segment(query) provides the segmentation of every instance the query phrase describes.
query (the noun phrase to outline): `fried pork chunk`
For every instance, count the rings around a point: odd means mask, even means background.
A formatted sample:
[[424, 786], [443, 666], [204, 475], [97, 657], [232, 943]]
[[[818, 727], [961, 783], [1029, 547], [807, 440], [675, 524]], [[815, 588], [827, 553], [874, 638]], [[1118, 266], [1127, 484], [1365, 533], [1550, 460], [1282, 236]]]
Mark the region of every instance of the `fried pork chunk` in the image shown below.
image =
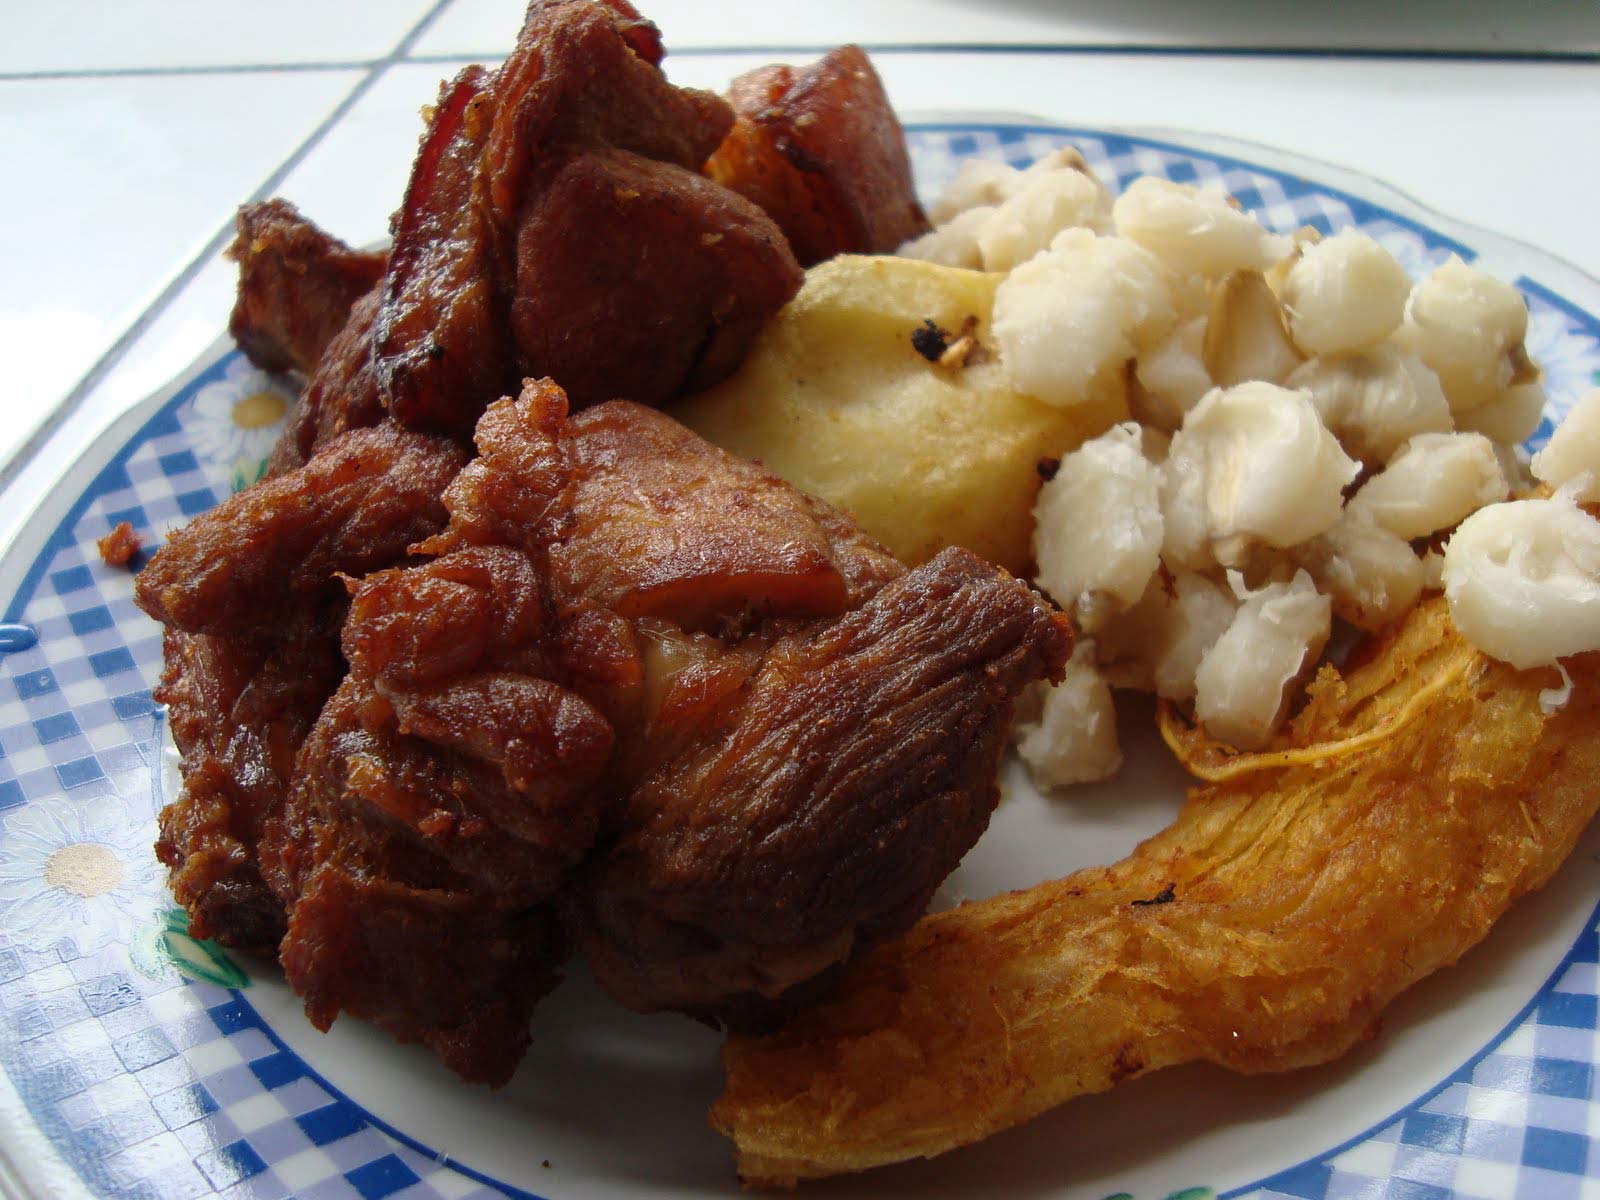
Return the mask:
[[260, 878], [256, 849], [266, 822], [281, 809], [300, 744], [345, 672], [337, 641], [346, 603], [335, 573], [362, 571], [394, 562], [411, 542], [437, 531], [446, 520], [439, 494], [466, 459], [454, 442], [387, 426], [351, 433], [327, 446], [302, 469], [262, 482], [178, 530], [138, 577], [135, 596], [143, 609], [165, 624], [165, 672], [154, 696], [164, 704], [182, 761], [183, 790], [162, 812], [158, 855], [172, 868], [175, 897], [189, 910], [194, 932], [252, 952], [273, 954], [285, 928], [282, 904]]
[[359, 298], [353, 305], [346, 322], [325, 349], [270, 456], [265, 474], [270, 478], [304, 465], [318, 449], [348, 431], [375, 426], [386, 418], [371, 354], [372, 331], [381, 299], [381, 285]]
[[442, 90], [395, 223], [395, 240], [374, 333], [374, 362], [384, 403], [407, 425], [468, 435], [485, 404], [530, 375], [555, 375], [580, 407], [619, 396], [655, 405], [727, 375], [765, 319], [797, 291], [803, 276], [779, 229], [759, 208], [733, 193], [708, 186], [696, 173], [732, 124], [728, 106], [712, 94], [670, 86], [658, 67], [663, 50], [657, 31], [623, 0], [560, 0], [532, 5], [515, 49], [497, 72], [470, 67]]
[[737, 77], [728, 94], [736, 116], [732, 130], [705, 165], [708, 176], [755, 202], [780, 225], [801, 264], [809, 266], [842, 253], [887, 253], [931, 228], [916, 198], [902, 130], [869, 58], [858, 46], [843, 46], [802, 71], [777, 63]]
[[[746, 1026], [790, 1004], [862, 945], [905, 928], [986, 824], [995, 800], [993, 777], [1013, 699], [1029, 681], [1060, 672], [1070, 640], [1064, 621], [1018, 582], [958, 551], [910, 573], [838, 514], [648, 408], [617, 401], [569, 417], [562, 391], [545, 381], [489, 408], [476, 430], [480, 454], [444, 492], [451, 525], [419, 548], [435, 557], [355, 581], [342, 643], [351, 671], [303, 745], [288, 806], [263, 839], [261, 869], [290, 912], [280, 956], [319, 1025], [342, 1009], [429, 1044], [466, 1077], [503, 1082], [526, 1044], [527, 1016], [560, 962], [550, 916], [557, 911], [608, 991], [637, 1010], [674, 1009]], [[496, 952], [469, 960], [460, 947], [484, 938]]]
[[[1015, 696], [1026, 682], [1057, 671], [1067, 635], [1023, 587], [965, 552], [953, 550], [885, 585], [857, 608], [775, 637], [759, 654], [699, 646], [665, 691], [646, 735], [663, 746], [628, 794], [619, 827], [570, 897], [579, 943], [601, 984], [632, 1009], [682, 1009], [745, 1030], [764, 1027], [816, 991], [807, 983], [843, 964], [855, 950], [905, 930], [925, 908], [935, 889], [986, 828], [996, 797], [993, 781]], [[718, 704], [715, 687], [735, 688]]]
[[308, 377], [315, 371], [325, 349], [344, 326], [354, 303], [375, 286], [384, 273], [387, 256], [381, 252], [357, 251], [317, 227], [281, 198], [241, 207], [236, 219], [237, 235], [226, 253], [240, 265], [240, 281], [228, 331], [253, 363], [268, 371], [294, 370]]
[[166, 706], [173, 739], [181, 755], [182, 792], [161, 812], [157, 856], [171, 868], [174, 897], [188, 910], [192, 934], [272, 958], [286, 928], [282, 905], [260, 876], [256, 851], [266, 819], [280, 809], [298, 748], [345, 670], [338, 652], [337, 634], [342, 604], [302, 615], [293, 636], [276, 645], [259, 638], [220, 637], [168, 628], [164, 640], [166, 667], [154, 697]]
[[[307, 388], [259, 483], [177, 533], [139, 578], [138, 602], [167, 627], [163, 699], [183, 758], [184, 789], [162, 814], [160, 852], [197, 932], [277, 957], [319, 1027], [346, 1011], [430, 1048], [467, 1079], [503, 1083], [528, 1045], [528, 1016], [576, 940], [615, 996], [638, 1009], [673, 1008], [747, 1027], [819, 989], [856, 948], [903, 929], [988, 821], [1004, 728], [1017, 690], [1061, 670], [1070, 641], [1065, 622], [1013, 579], [959, 553], [911, 573], [839, 514], [629, 399], [658, 404], [730, 372], [766, 318], [796, 292], [802, 275], [781, 231], [758, 206], [698, 173], [733, 121], [723, 100], [665, 83], [658, 35], [624, 0], [534, 2], [514, 52], [496, 72], [471, 67], [445, 88], [432, 112], [386, 256], [353, 253], [279, 202], [244, 210], [234, 251], [243, 272], [234, 332], [257, 362], [307, 373]], [[564, 379], [530, 385], [520, 401], [484, 406], [528, 373]]]
[[241, 209], [232, 255], [241, 263], [240, 289], [230, 328], [252, 361], [268, 369], [297, 369], [309, 382], [267, 469], [270, 476], [301, 466], [320, 445], [349, 430], [375, 425], [390, 411], [406, 425], [468, 438], [485, 405], [531, 375], [557, 377], [577, 406], [619, 397], [656, 405], [719, 381], [735, 368], [765, 320], [797, 292], [803, 275], [780, 229], [758, 206], [697, 173], [733, 121], [726, 103], [709, 93], [671, 87], [660, 72], [660, 35], [623, 0], [563, 0], [532, 5], [516, 47], [498, 71], [471, 66], [443, 89], [413, 168], [388, 254], [354, 252], [279, 199]]
[[306, 611], [338, 593], [337, 574], [359, 574], [394, 563], [412, 543], [427, 537], [442, 524], [441, 492], [467, 460], [465, 452], [452, 441], [387, 424], [351, 432], [324, 447], [302, 469], [246, 489], [172, 534], [164, 548], [138, 576], [136, 591], [139, 606], [162, 623], [191, 632], [276, 639]]

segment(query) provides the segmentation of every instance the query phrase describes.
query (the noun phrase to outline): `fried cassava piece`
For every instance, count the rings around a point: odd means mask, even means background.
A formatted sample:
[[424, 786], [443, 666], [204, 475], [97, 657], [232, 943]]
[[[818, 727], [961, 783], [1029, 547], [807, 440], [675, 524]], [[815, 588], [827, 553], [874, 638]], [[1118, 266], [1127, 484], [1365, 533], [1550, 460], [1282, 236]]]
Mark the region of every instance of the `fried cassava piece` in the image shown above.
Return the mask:
[[855, 964], [836, 998], [765, 1039], [732, 1038], [723, 1053], [728, 1082], [711, 1122], [736, 1142], [741, 1176], [751, 1184], [774, 1186], [941, 1153], [1024, 1121], [1065, 1100], [1162, 1067], [1201, 1059], [1253, 1074], [1327, 1063], [1376, 1031], [1380, 1012], [1395, 995], [1474, 946], [1515, 898], [1543, 884], [1563, 861], [1600, 801], [1600, 653], [1568, 660], [1573, 694], [1557, 712], [1544, 712], [1540, 693], [1561, 683], [1554, 669], [1520, 672], [1475, 652], [1453, 629], [1441, 599], [1422, 606], [1343, 678], [1325, 670], [1304, 713], [1271, 751], [1229, 759], [1167, 719], [1168, 738], [1210, 783], [1193, 790], [1174, 824], [1119, 863], [933, 915]]

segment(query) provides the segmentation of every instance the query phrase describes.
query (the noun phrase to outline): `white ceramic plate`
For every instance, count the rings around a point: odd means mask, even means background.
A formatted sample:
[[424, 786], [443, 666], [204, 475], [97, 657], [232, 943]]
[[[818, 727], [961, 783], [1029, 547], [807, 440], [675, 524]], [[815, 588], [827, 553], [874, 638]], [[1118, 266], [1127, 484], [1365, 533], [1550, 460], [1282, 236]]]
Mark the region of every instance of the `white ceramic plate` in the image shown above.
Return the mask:
[[[5, 560], [0, 675], [0, 1100], [0, 1181], [27, 1195], [458, 1197], [462, 1196], [637, 1197], [737, 1194], [728, 1147], [704, 1122], [719, 1085], [716, 1036], [682, 1019], [633, 1017], [606, 1002], [579, 969], [536, 1013], [535, 1046], [510, 1087], [497, 1094], [463, 1085], [428, 1056], [348, 1019], [318, 1035], [278, 978], [188, 937], [151, 853], [155, 815], [171, 782], [161, 763], [162, 728], [149, 694], [160, 668], [159, 632], [131, 603], [131, 575], [100, 563], [93, 542], [123, 519], [152, 541], [257, 475], [289, 395], [220, 341], [187, 375], [106, 431], [62, 476]], [[1246, 1079], [1202, 1067], [1159, 1073], [945, 1158], [818, 1187], [822, 1195], [1148, 1197], [1261, 1190], [1298, 1197], [1578, 1196], [1597, 1173], [1596, 934], [1600, 839], [1591, 834], [1549, 888], [1521, 904], [1461, 966], [1430, 979], [1392, 1007], [1383, 1035], [1336, 1065], [1290, 1076]], [[1221, 183], [1275, 227], [1358, 225], [1383, 241], [1416, 276], [1457, 252], [1522, 288], [1532, 311], [1531, 352], [1545, 367], [1553, 419], [1600, 376], [1600, 284], [1541, 252], [1441, 218], [1371, 180], [1264, 148], [1182, 133], [1067, 130], [1020, 118], [931, 117], [909, 131], [923, 191], [934, 194], [962, 158], [978, 153], [1021, 163], [1070, 142], [1114, 185], [1142, 172]], [[940, 895], [977, 897], [1115, 859], [1174, 815], [1184, 782], [1142, 720], [1124, 721], [1129, 764], [1116, 783], [1045, 801], [1012, 763], [994, 826]]]

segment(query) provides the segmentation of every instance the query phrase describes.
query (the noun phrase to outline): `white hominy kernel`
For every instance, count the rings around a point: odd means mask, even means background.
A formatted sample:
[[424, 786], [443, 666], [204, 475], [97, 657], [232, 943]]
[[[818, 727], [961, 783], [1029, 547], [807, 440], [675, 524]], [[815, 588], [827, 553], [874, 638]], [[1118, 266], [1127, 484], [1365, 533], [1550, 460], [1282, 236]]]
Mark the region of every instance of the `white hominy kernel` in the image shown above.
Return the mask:
[[1516, 444], [1495, 443], [1496, 457], [1507, 484], [1508, 493], [1513, 495], [1533, 490], [1536, 482], [1531, 470], [1530, 456], [1524, 446]]
[[1154, 666], [1154, 684], [1157, 694], [1176, 701], [1191, 700], [1195, 694], [1195, 677], [1200, 663], [1231, 623], [1239, 602], [1227, 588], [1197, 573], [1180, 571], [1173, 575], [1173, 602], [1168, 608]]
[[1251, 216], [1234, 208], [1221, 188], [1198, 188], [1148, 176], [1135, 180], [1114, 203], [1113, 216], [1118, 233], [1139, 243], [1181, 274], [1220, 276], [1237, 269], [1264, 270], [1293, 250], [1293, 240], [1269, 232]]
[[1555, 663], [1559, 657], [1600, 649], [1600, 523], [1579, 508], [1571, 497], [1561, 492], [1552, 498], [1499, 503], [1482, 509], [1463, 521], [1445, 547], [1444, 584], [1452, 621], [1466, 638], [1485, 653], [1521, 669]]
[[1135, 368], [1136, 377], [1144, 394], [1137, 416], [1143, 421], [1167, 432], [1175, 431], [1181, 424], [1184, 416], [1214, 385], [1201, 358], [1207, 317], [1202, 316], [1191, 319], [1179, 326], [1165, 339], [1138, 357]]
[[1289, 375], [1285, 385], [1307, 391], [1323, 420], [1350, 455], [1372, 465], [1384, 463], [1409, 439], [1419, 433], [1452, 431], [1452, 415], [1436, 376], [1420, 359], [1389, 344], [1381, 344], [1361, 353], [1308, 361]]
[[978, 240], [978, 231], [996, 209], [986, 206], [964, 210], [930, 232], [903, 244], [897, 252], [900, 256], [919, 259], [947, 266], [978, 270], [982, 268], [982, 256]]
[[1330, 530], [1295, 549], [1295, 558], [1308, 570], [1319, 589], [1331, 597], [1336, 614], [1361, 630], [1377, 631], [1397, 622], [1418, 602], [1425, 582], [1425, 568], [1408, 541], [1376, 524], [1367, 513], [1348, 507]]
[[1402, 345], [1414, 351], [1437, 374], [1453, 411], [1459, 413], [1493, 400], [1512, 384], [1529, 321], [1526, 306], [1514, 288], [1466, 265], [1454, 256], [1413, 289], [1407, 305], [1406, 318], [1394, 336]]
[[1095, 666], [1092, 640], [1083, 639], [1076, 646], [1061, 683], [1046, 690], [1038, 720], [1020, 725], [1015, 730], [1018, 751], [1036, 784], [1048, 788], [1102, 780], [1113, 776], [1123, 763], [1117, 740], [1115, 711], [1110, 688]]
[[[1158, 469], [1143, 456], [1139, 426], [1127, 422], [1090, 441], [1064, 458], [1054, 478], [1042, 485], [1035, 509], [1034, 553], [1038, 567], [1037, 582], [1069, 612], [1075, 614], [1084, 630], [1092, 633], [1111, 611], [1137, 603], [1158, 566], [1162, 535]], [[1113, 602], [1109, 609], [1100, 598]]]
[[1012, 195], [1022, 185], [1023, 173], [1005, 163], [987, 159], [965, 159], [941, 196], [929, 209], [929, 219], [936, 226], [945, 224], [961, 213], [972, 208], [997, 206]]
[[1202, 355], [1206, 369], [1219, 386], [1227, 387], [1254, 380], [1281, 384], [1305, 359], [1290, 338], [1282, 305], [1258, 271], [1235, 271], [1218, 281], [1212, 291]]
[[1110, 224], [1110, 197], [1095, 177], [1069, 167], [1024, 174], [1020, 188], [996, 207], [976, 230], [984, 270], [996, 272], [1008, 271], [1047, 248], [1056, 235], [1067, 229], [1085, 228], [1103, 232]]
[[1327, 355], [1359, 350], [1381, 342], [1400, 325], [1411, 286], [1410, 278], [1394, 257], [1371, 237], [1348, 229], [1332, 237], [1302, 248], [1284, 283], [1282, 296], [1294, 342], [1309, 355]]
[[1546, 447], [1532, 458], [1532, 472], [1540, 481], [1556, 488], [1572, 484], [1584, 475], [1588, 478], [1574, 489], [1574, 498], [1582, 502], [1600, 502], [1600, 389], [1593, 389], [1579, 398], [1570, 412], [1556, 429]]
[[1014, 269], [996, 289], [991, 331], [1009, 377], [1016, 389], [1052, 404], [1067, 406], [1082, 400], [1095, 376], [1105, 369], [1118, 367], [1144, 345], [1165, 335], [1174, 320], [1166, 272], [1154, 257], [1123, 238], [1099, 237], [1087, 229], [1071, 229], [1055, 237], [1049, 250]]
[[1384, 469], [1366, 481], [1350, 500], [1350, 508], [1368, 514], [1377, 524], [1404, 539], [1420, 538], [1450, 527], [1483, 506], [1506, 499], [1509, 490], [1492, 442], [1478, 433], [1428, 433], [1413, 437]]
[[1435, 549], [1429, 549], [1421, 557], [1424, 592], [1441, 592], [1444, 587], [1444, 555]]
[[1113, 617], [1095, 641], [1103, 672], [1113, 685], [1147, 691], [1178, 702], [1194, 698], [1195, 675], [1199, 662], [1230, 624], [1239, 601], [1227, 587], [1199, 573], [1182, 570], [1155, 575], [1138, 603]]
[[1027, 166], [1022, 173], [1028, 176], [1068, 169], [1096, 178], [1080, 152], [1074, 147], [1064, 147], [1050, 151]]
[[1360, 471], [1322, 423], [1307, 394], [1257, 381], [1211, 392], [1189, 413], [1173, 441], [1163, 471], [1162, 507], [1166, 525], [1164, 556], [1175, 564], [1200, 569], [1218, 557], [1223, 544], [1254, 540], [1278, 547], [1294, 546], [1329, 529], [1340, 516], [1343, 489]]
[[1272, 583], [1254, 592], [1246, 591], [1236, 573], [1229, 576], [1242, 602], [1228, 627], [1202, 659], [1196, 673], [1196, 715], [1213, 737], [1246, 751], [1266, 746], [1283, 720], [1293, 688], [1320, 654], [1331, 632], [1331, 604], [1328, 597], [1319, 594], [1309, 576], [1302, 570], [1288, 583]]
[[1534, 381], [1512, 385], [1497, 398], [1456, 415], [1455, 420], [1458, 429], [1481, 433], [1497, 443], [1514, 445], [1527, 439], [1538, 429], [1546, 403], [1546, 395], [1541, 383]]
[[1319, 230], [1312, 226], [1307, 225], [1299, 228], [1289, 236], [1294, 248], [1289, 253], [1279, 259], [1264, 273], [1266, 281], [1273, 291], [1281, 296], [1289, 272], [1298, 261], [1305, 247], [1316, 244], [1322, 240], [1323, 236]]

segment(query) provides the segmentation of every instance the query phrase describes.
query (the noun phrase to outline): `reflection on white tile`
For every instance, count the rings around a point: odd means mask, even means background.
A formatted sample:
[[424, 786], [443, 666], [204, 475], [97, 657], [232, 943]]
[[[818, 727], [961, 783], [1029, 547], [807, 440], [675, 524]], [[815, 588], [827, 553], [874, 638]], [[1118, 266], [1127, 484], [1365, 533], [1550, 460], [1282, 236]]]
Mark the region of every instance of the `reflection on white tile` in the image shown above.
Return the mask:
[[431, 0], [340, 0], [277, 0], [269, 7], [246, 0], [64, 0], [60, 2], [7, 5], [5, 35], [0, 41], [0, 72], [74, 71], [252, 64], [344, 62], [375, 59], [389, 54], [431, 7]]
[[[664, 31], [669, 50], [795, 44], [830, 45], [853, 40], [874, 45], [1120, 45], [1178, 47], [1201, 46], [1445, 50], [1490, 52], [1535, 51], [1570, 53], [1600, 49], [1600, 27], [1591, 4], [1561, 0], [1526, 0], [1512, 7], [1490, 0], [1415, 0], [1398, 6], [1389, 0], [1316, 0], [1294, 4], [1265, 5], [1249, 0], [1194, 5], [1191, 0], [1162, 0], [1133, 4], [1123, 0], [1079, 0], [1067, 5], [1016, 0], [979, 4], [966, 0], [812, 0], [801, 10], [786, 4], [726, 4], [700, 0], [644, 0], [637, 6]], [[526, 6], [521, 0], [456, 0], [416, 45], [416, 53], [478, 56], [501, 52], [510, 44]]]
[[6, 147], [8, 187], [0, 190], [0, 227], [9, 230], [0, 291], [0, 359], [7, 363], [5, 424], [0, 427], [0, 462], [148, 305], [164, 285], [228, 222], [232, 210], [318, 125], [361, 76], [340, 72], [0, 82], [0, 144]]

